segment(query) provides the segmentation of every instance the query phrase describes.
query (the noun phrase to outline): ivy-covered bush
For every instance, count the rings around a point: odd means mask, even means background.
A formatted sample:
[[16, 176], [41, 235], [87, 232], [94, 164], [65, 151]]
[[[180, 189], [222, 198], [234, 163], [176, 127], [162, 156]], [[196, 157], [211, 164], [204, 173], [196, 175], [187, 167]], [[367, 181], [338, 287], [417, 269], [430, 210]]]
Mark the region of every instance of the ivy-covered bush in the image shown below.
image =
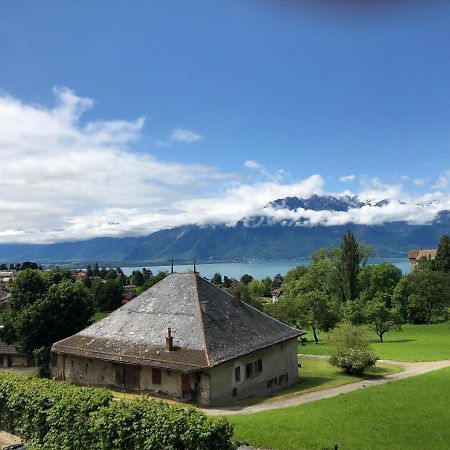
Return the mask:
[[27, 442], [29, 450], [75, 450], [84, 449], [101, 450], [150, 449], [179, 450], [183, 449], [220, 450], [231, 450], [237, 447], [232, 441], [233, 428], [225, 419], [212, 419], [195, 409], [175, 406], [143, 397], [137, 400], [115, 400], [111, 392], [105, 389], [78, 387], [59, 382], [5, 373], [0, 376], [0, 428], [20, 436]]

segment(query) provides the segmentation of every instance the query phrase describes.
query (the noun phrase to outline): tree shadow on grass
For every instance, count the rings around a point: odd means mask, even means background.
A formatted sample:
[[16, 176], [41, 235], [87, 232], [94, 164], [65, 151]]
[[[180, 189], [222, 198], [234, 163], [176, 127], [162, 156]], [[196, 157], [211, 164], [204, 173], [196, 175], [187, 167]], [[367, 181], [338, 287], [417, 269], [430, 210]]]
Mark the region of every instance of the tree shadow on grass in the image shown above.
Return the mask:
[[371, 339], [370, 342], [373, 343], [381, 343], [379, 344], [388, 343], [402, 343], [415, 342], [418, 340], [414, 339], [386, 339], [382, 342], [378, 339]]

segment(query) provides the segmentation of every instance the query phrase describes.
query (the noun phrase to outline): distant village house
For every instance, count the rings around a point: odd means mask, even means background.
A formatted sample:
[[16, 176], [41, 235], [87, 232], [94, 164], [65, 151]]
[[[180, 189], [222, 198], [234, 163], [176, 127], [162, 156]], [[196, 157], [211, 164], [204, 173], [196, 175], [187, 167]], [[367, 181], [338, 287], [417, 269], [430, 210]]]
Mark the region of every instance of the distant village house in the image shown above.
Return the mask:
[[419, 250], [410, 250], [408, 254], [408, 256], [410, 263], [410, 268], [412, 272], [417, 266], [420, 260], [423, 258], [430, 260], [434, 260], [436, 256], [437, 249], [421, 249]]
[[274, 303], [278, 301], [279, 300], [284, 297], [284, 293], [282, 289], [277, 288], [272, 290], [272, 303]]
[[218, 404], [253, 395], [264, 395], [286, 387], [298, 381], [297, 338], [306, 333], [289, 327], [246, 304], [194, 273], [173, 273], [102, 320], [74, 335], [56, 343], [52, 346], [51, 373], [54, 378], [82, 385], [107, 386], [138, 392], [150, 392], [178, 399], [191, 400], [207, 405]]

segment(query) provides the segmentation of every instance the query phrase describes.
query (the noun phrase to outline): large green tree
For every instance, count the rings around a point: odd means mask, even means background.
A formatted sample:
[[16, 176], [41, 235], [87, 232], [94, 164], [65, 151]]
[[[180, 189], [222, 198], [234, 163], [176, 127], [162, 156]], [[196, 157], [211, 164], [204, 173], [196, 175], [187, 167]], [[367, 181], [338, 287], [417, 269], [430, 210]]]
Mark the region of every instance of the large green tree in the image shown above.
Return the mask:
[[343, 237], [340, 249], [340, 257], [339, 266], [341, 278], [343, 295], [343, 300], [354, 300], [357, 296], [358, 292], [357, 279], [361, 257], [358, 243], [355, 237], [351, 231], [348, 229], [346, 233]]
[[435, 266], [437, 271], [448, 273], [450, 272], [450, 236], [444, 235], [441, 239], [438, 247], [435, 259]]
[[112, 311], [120, 307], [122, 303], [123, 297], [123, 286], [120, 281], [116, 280], [108, 280], [104, 282], [98, 282], [94, 285], [93, 290], [93, 294], [95, 306], [98, 310], [103, 311]]
[[415, 270], [410, 274], [402, 278], [394, 290], [393, 299], [393, 306], [400, 312], [403, 321], [414, 323], [428, 323], [446, 319], [447, 315], [447, 308], [450, 307], [450, 273], [437, 272], [427, 269], [422, 270]]
[[[11, 344], [16, 342], [21, 350], [31, 355], [34, 349], [43, 347], [48, 348], [55, 342], [76, 333], [87, 326], [94, 310], [91, 296], [88, 290], [81, 284], [68, 279], [63, 279], [59, 282], [46, 285], [44, 277], [36, 271], [33, 275], [29, 273], [16, 278], [12, 296], [12, 308], [4, 317], [4, 327], [0, 332], [0, 338]], [[30, 292], [36, 287], [40, 289], [39, 295], [31, 296]]]
[[383, 341], [384, 334], [392, 330], [401, 331], [401, 319], [400, 315], [396, 309], [390, 309], [386, 304], [386, 300], [384, 297], [388, 294], [378, 294], [375, 298], [367, 304], [365, 310], [367, 323], [377, 334], [381, 342]]

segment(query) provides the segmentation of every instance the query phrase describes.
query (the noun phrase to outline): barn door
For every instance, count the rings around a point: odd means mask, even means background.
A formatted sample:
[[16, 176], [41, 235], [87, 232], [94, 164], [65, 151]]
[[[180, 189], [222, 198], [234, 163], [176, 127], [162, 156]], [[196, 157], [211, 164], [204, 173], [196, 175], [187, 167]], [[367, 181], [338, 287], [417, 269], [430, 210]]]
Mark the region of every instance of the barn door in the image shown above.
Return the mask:
[[125, 384], [127, 389], [134, 390], [139, 390], [140, 388], [140, 366], [126, 365], [125, 368]]
[[126, 387], [125, 384], [125, 366], [122, 364], [117, 364], [115, 367], [115, 384], [119, 387], [123, 389]]
[[182, 374], [181, 377], [182, 397], [184, 398], [188, 398], [190, 395], [190, 387], [189, 374]]

